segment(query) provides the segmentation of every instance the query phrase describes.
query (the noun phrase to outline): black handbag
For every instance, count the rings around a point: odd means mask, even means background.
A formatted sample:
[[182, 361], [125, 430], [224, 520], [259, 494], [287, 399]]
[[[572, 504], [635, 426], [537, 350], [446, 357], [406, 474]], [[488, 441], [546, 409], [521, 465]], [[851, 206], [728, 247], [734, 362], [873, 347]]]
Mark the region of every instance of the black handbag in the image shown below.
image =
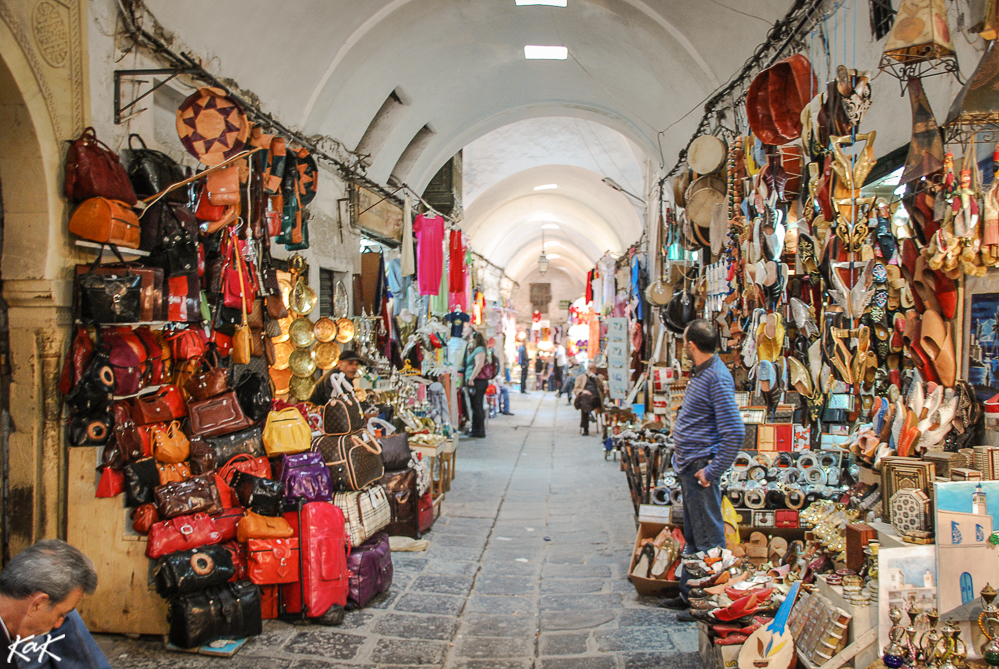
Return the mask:
[[107, 444], [114, 428], [113, 416], [108, 409], [101, 413], [88, 414], [83, 412], [78, 412], [74, 414], [69, 423], [67, 430], [67, 435], [70, 446], [78, 447], [103, 446]]
[[[141, 320], [142, 293], [143, 277], [125, 266], [120, 273], [105, 274], [96, 272], [96, 268], [101, 264], [104, 246], [102, 244], [101, 251], [87, 273], [76, 275], [76, 288], [79, 299], [79, 316], [84, 322], [105, 324], [124, 323], [133, 323]], [[125, 263], [116, 246], [109, 245], [121, 263]]]
[[396, 471], [406, 469], [409, 465], [412, 454], [412, 452], [408, 444], [408, 437], [405, 432], [399, 433], [398, 432], [391, 435], [377, 439], [382, 449], [382, 459], [385, 471]]
[[140, 249], [146, 251], [153, 251], [161, 241], [163, 226], [169, 221], [175, 222], [188, 231], [196, 239], [199, 233], [198, 220], [195, 215], [186, 204], [188, 196], [186, 187], [173, 192], [184, 194], [184, 203], [170, 202], [165, 199], [159, 200], [148, 207], [142, 216], [140, 230]]
[[234, 457], [243, 454], [247, 454], [253, 457], [266, 457], [266, 453], [262, 439], [262, 428], [258, 426], [244, 430], [216, 437], [203, 437], [204, 441], [212, 447], [216, 456], [216, 467], [220, 469]]
[[249, 509], [255, 513], [266, 516], [279, 516], [281, 512], [281, 505], [284, 494], [283, 482], [254, 476], [238, 470], [230, 485], [231, 489], [235, 492], [241, 506]]
[[254, 422], [260, 422], [266, 419], [271, 407], [272, 398], [269, 380], [260, 374], [252, 372], [248, 372], [241, 377], [235, 387], [237, 399], [247, 417]]
[[237, 581], [207, 588], [203, 591], [177, 597], [170, 601], [169, 619], [170, 623], [169, 642], [180, 648], [195, 648], [220, 639], [239, 639], [258, 635], [262, 633], [261, 594], [258, 586], [249, 581]]
[[125, 480], [126, 492], [125, 507], [135, 507], [154, 502], [154, 489], [160, 485], [159, 474], [155, 459], [150, 456], [124, 465], [123, 470]]
[[209, 545], [199, 548], [173, 553], [160, 558], [154, 570], [157, 593], [162, 597], [167, 598], [203, 590], [207, 587], [224, 584], [235, 575], [235, 569], [230, 552], [221, 545]]
[[85, 371], [78, 382], [66, 397], [65, 401], [75, 412], [92, 414], [104, 411], [110, 406], [113, 399], [113, 395], [117, 388], [114, 372], [110, 362], [108, 348], [100, 343], [98, 331], [98, 343]]
[[674, 294], [673, 296], [664, 308], [664, 316], [663, 320], [666, 328], [675, 334], [683, 334], [690, 321], [694, 320], [694, 299], [685, 289]]
[[[185, 176], [183, 167], [165, 153], [147, 148], [145, 142], [139, 135], [132, 133], [128, 139], [129, 148], [120, 151], [120, 160], [125, 168], [134, 190], [138, 198], [146, 198], [161, 192], [173, 184], [184, 180]], [[187, 198], [187, 194], [183, 188], [179, 188], [164, 197], [165, 199], [183, 203]], [[138, 139], [142, 148], [138, 149], [132, 147], [133, 138]]]
[[172, 277], [196, 275], [198, 271], [198, 254], [197, 241], [188, 229], [181, 224], [173, 213], [168, 207], [163, 213], [170, 212], [171, 216], [161, 216], [159, 242], [150, 253], [147, 264], [162, 268], [166, 276]]

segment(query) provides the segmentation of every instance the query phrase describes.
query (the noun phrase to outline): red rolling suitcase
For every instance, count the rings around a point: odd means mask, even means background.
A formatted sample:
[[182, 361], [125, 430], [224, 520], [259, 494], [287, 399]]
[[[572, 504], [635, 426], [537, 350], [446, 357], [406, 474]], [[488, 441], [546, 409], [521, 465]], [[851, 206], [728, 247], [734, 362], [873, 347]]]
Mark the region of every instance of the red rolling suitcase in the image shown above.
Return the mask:
[[309, 618], [319, 618], [336, 606], [341, 608], [347, 604], [349, 585], [346, 561], [347, 554], [345, 522], [341, 509], [328, 502], [299, 503], [299, 511], [286, 513], [286, 517], [300, 539], [301, 578], [300, 582], [280, 585], [283, 614], [299, 614]]

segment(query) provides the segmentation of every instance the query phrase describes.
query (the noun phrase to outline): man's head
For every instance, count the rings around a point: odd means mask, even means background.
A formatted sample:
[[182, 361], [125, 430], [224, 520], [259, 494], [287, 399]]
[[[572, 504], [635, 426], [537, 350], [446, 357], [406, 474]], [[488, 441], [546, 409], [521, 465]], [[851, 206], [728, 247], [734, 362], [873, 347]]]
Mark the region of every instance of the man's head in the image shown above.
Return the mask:
[[20, 612], [21, 618], [19, 623], [10, 622], [10, 633], [24, 638], [30, 635], [42, 635], [62, 625], [64, 619], [79, 603], [85, 594], [92, 594], [97, 586], [97, 575], [91, 560], [76, 548], [61, 540], [54, 539], [39, 542], [16, 555], [0, 574], [0, 598], [12, 600]]
[[346, 351], [341, 354], [337, 366], [340, 372], [343, 372], [349, 380], [353, 380], [357, 373], [359, 368], [364, 362], [363, 358], [354, 351]]
[[[709, 356], [714, 354], [718, 345], [718, 336], [714, 327], [709, 321], [702, 319], [698, 319], [689, 323], [684, 333], [684, 340], [686, 349], [691, 357], [700, 357], [705, 355]], [[691, 350], [691, 347], [697, 350], [697, 354]]]

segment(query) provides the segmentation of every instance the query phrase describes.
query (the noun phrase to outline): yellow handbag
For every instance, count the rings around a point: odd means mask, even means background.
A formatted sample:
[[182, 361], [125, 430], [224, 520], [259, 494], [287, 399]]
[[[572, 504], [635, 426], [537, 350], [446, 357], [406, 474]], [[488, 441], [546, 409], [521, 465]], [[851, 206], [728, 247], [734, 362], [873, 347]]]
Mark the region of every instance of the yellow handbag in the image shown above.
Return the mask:
[[306, 420], [297, 408], [290, 407], [279, 411], [271, 411], [268, 415], [263, 433], [263, 441], [266, 452], [269, 457], [285, 454], [294, 454], [311, 450], [311, 430]]
[[154, 457], [159, 462], [169, 464], [177, 464], [186, 461], [190, 455], [190, 442], [181, 429], [179, 421], [173, 421], [165, 428], [158, 425], [152, 426], [154, 450]]

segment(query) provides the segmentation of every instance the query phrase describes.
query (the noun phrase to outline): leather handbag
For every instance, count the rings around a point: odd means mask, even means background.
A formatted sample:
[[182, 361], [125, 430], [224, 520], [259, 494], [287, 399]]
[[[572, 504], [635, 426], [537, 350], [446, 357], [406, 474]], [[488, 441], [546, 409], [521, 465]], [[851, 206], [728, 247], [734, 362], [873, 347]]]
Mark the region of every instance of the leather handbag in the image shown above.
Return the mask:
[[192, 435], [211, 437], [240, 431], [248, 428], [253, 425], [244, 415], [235, 395], [231, 390], [222, 394], [203, 401], [188, 401], [188, 413]]
[[240, 189], [239, 168], [236, 164], [210, 172], [206, 179], [205, 186], [210, 204], [218, 206], [236, 205], [240, 203]]
[[378, 442], [382, 450], [381, 456], [384, 464], [385, 471], [397, 471], [407, 468], [412, 457], [412, 452], [408, 443], [408, 435], [404, 432], [378, 438]]
[[386, 532], [392, 536], [408, 536], [416, 539], [420, 538], [419, 521], [419, 498], [417, 490], [416, 472], [410, 468], [406, 470], [386, 473], [380, 481], [387, 491], [392, 513], [392, 523], [386, 527]]
[[155, 424], [152, 429], [154, 448], [154, 456], [158, 462], [171, 464], [182, 463], [190, 457], [190, 442], [181, 429], [179, 421], [174, 420], [165, 427]]
[[198, 371], [186, 382], [185, 387], [190, 397], [197, 401], [206, 400], [221, 394], [228, 390], [228, 372], [223, 368], [212, 365], [205, 355], [199, 358]]
[[274, 397], [284, 396], [286, 399], [290, 390], [290, 382], [293, 374], [291, 369], [287, 369], [279, 370], [272, 366], [268, 370], [271, 383], [271, 390]]
[[187, 415], [187, 408], [177, 387], [172, 385], [165, 385], [156, 391], [139, 395], [131, 400], [132, 412], [132, 417], [137, 425], [147, 425], [155, 423], [162, 423], [180, 419]]
[[95, 498], [112, 498], [117, 496], [125, 491], [124, 474], [119, 470], [117, 471], [110, 468], [104, 468], [101, 473], [95, 492]]
[[238, 527], [246, 512], [243, 508], [235, 506], [224, 510], [219, 514], [213, 516], [216, 526], [222, 534], [223, 542], [236, 540], [238, 533]]
[[110, 465], [118, 470], [127, 462], [135, 461], [145, 456], [145, 452], [140, 432], [138, 428], [132, 420], [129, 405], [125, 402], [115, 402], [112, 408], [114, 419], [114, 440], [121, 457], [121, 461], [117, 467]]
[[68, 394], [65, 401], [74, 411], [79, 412], [91, 413], [105, 410], [111, 405], [117, 386], [114, 371], [109, 361], [108, 348], [98, 341], [98, 345], [93, 352], [82, 375]]
[[269, 413], [272, 398], [269, 385], [265, 377], [258, 373], [252, 372], [246, 372], [235, 385], [235, 393], [244, 413], [251, 421], [258, 422], [265, 420]]
[[231, 461], [237, 456], [245, 454], [253, 458], [261, 457], [266, 455], [262, 439], [262, 428], [256, 426], [245, 430], [216, 437], [209, 437], [204, 439], [215, 451], [217, 467], [222, 467]]
[[[143, 139], [137, 134], [131, 133], [128, 138], [128, 148], [121, 151], [121, 161], [132, 185], [135, 193], [140, 198], [147, 198], [162, 192], [172, 185], [186, 179], [183, 167], [169, 156], [161, 151], [148, 149]], [[179, 188], [166, 195], [164, 199], [182, 203], [187, 202], [187, 195], [184, 188]], [[142, 145], [138, 149], [133, 147], [134, 138]]]
[[173, 360], [181, 361], [200, 358], [208, 351], [207, 339], [203, 331], [199, 328], [188, 328], [178, 330], [168, 336], [167, 340], [170, 346]]
[[434, 504], [432, 494], [428, 492], [421, 496], [419, 502], [419, 527], [421, 535], [432, 528], [435, 518]]
[[315, 502], [319, 501], [328, 502], [332, 501], [333, 483], [329, 470], [324, 463], [321, 453], [315, 452], [307, 452], [296, 454], [286, 454], [281, 459], [280, 479], [284, 487], [285, 499], [289, 501], [302, 499], [308, 502]]
[[94, 353], [94, 344], [85, 326], [78, 326], [72, 343], [68, 349], [65, 356], [58, 386], [59, 392], [68, 396], [75, 386], [80, 380], [85, 372]]
[[[187, 189], [177, 189], [164, 198], [155, 202], [143, 211], [141, 219], [141, 236], [140, 249], [149, 252], [153, 252], [161, 242], [165, 230], [174, 229], [168, 218], [175, 224], [185, 228], [195, 240], [198, 235], [198, 220], [193, 211], [186, 206], [188, 201]], [[184, 198], [182, 202], [168, 201], [170, 197], [178, 194]]]
[[155, 559], [171, 553], [198, 548], [202, 546], [221, 543], [222, 535], [211, 517], [203, 513], [198, 513], [193, 515], [176, 517], [153, 524], [149, 531], [146, 552], [148, 558]]
[[269, 620], [278, 619], [281, 613], [280, 600], [280, 586], [276, 585], [260, 585], [259, 588], [261, 592], [261, 614], [263, 620]]
[[331, 374], [329, 381], [333, 396], [323, 409], [324, 432], [328, 435], [346, 435], [364, 429], [363, 416], [359, 402], [353, 392], [353, 388], [342, 373]]
[[384, 532], [378, 532], [364, 544], [352, 547], [347, 559], [347, 568], [349, 575], [349, 600], [358, 606], [363, 608], [377, 595], [388, 590], [391, 586], [394, 573], [388, 534]]
[[359, 546], [380, 530], [384, 529], [391, 521], [391, 509], [385, 489], [379, 485], [375, 485], [360, 491], [335, 493], [333, 502], [343, 512], [352, 546]]
[[71, 419], [67, 429], [69, 444], [75, 447], [81, 447], [102, 446], [107, 444], [113, 433], [113, 416], [109, 409], [92, 414], [76, 413]]
[[329, 469], [336, 490], [360, 490], [379, 480], [384, 473], [384, 466], [381, 457], [381, 449], [377, 442], [366, 433], [359, 432], [354, 434], [342, 436], [324, 436], [316, 439], [316, 447], [322, 455], [324, 461]]
[[170, 622], [169, 640], [174, 646], [185, 649], [196, 648], [220, 639], [240, 639], [260, 635], [262, 631], [261, 604], [261, 595], [259, 587], [248, 581], [237, 581], [207, 588], [203, 591], [177, 597], [170, 601], [168, 615]]
[[89, 198], [104, 197], [123, 201], [129, 205], [134, 205], [137, 201], [136, 195], [125, 170], [122, 166], [117, 155], [106, 145], [98, 139], [93, 127], [87, 127], [79, 137], [70, 144], [66, 159], [64, 181], [64, 194], [70, 201], [81, 202]]
[[[134, 263], [120, 263], [76, 265], [76, 281], [79, 288], [77, 313], [82, 321], [106, 322], [94, 315], [93, 301], [83, 293], [84, 277], [89, 273], [121, 277], [139, 276], [141, 280], [138, 318], [131, 322], [140, 321], [147, 322], [165, 320], [164, 302], [164, 280], [162, 268], [148, 267]], [[97, 284], [91, 278], [85, 281], [92, 286]], [[110, 247], [116, 251], [116, 247]]]
[[220, 513], [223, 509], [219, 492], [212, 474], [208, 474], [190, 478], [185, 481], [158, 486], [154, 491], [154, 496], [158, 514], [164, 519], [174, 518], [179, 516], [200, 513], [215, 514]]
[[236, 572], [231, 581], [248, 581], [248, 557], [246, 544], [232, 540], [222, 544], [225, 549], [230, 553]]
[[200, 548], [174, 553], [161, 557], [154, 568], [156, 590], [159, 595], [167, 599], [188, 593], [201, 591], [210, 586], [224, 584], [234, 576], [236, 571], [230, 554], [222, 545], [208, 545]]
[[311, 431], [307, 421], [297, 408], [292, 407], [277, 411], [272, 411], [268, 414], [263, 434], [263, 443], [269, 457], [306, 452], [311, 449]]
[[205, 474], [214, 471], [218, 465], [216, 452], [212, 446], [204, 440], [200, 438], [195, 438], [190, 440], [190, 456], [189, 461], [191, 473], [195, 475]]
[[162, 352], [162, 348], [151, 330], [148, 326], [140, 326], [134, 330], [136, 337], [139, 339], [146, 351], [147, 371], [146, 385], [153, 385], [158, 386], [163, 384], [164, 380], [164, 368]]
[[176, 483], [184, 481], [191, 478], [191, 470], [189, 465], [184, 462], [173, 464], [158, 463], [157, 466], [159, 473], [160, 486], [170, 483]]
[[241, 506], [261, 515], [270, 516], [280, 515], [283, 498], [283, 483], [272, 479], [259, 477], [240, 471], [233, 476], [229, 484]]
[[295, 532], [287, 520], [281, 516], [274, 517], [261, 515], [251, 511], [247, 511], [243, 518], [239, 522], [236, 532], [236, 540], [244, 544], [250, 539], [271, 539], [290, 538], [295, 536]]
[[139, 220], [129, 204], [118, 200], [94, 197], [80, 204], [74, 212], [68, 226], [69, 232], [83, 239], [103, 244], [108, 244], [137, 250], [141, 241], [140, 225]]
[[130, 515], [132, 522], [133, 530], [139, 534], [144, 536], [148, 534], [153, 524], [159, 521], [159, 517], [154, 504], [144, 504], [133, 509]]
[[86, 274], [77, 274], [76, 279], [76, 286], [79, 299], [79, 317], [83, 322], [100, 324], [131, 323], [138, 322], [141, 318], [142, 287], [143, 277], [127, 268], [113, 270], [109, 273], [104, 270], [98, 272], [96, 262]]
[[231, 487], [232, 482], [237, 472], [245, 472], [263, 478], [270, 478], [272, 472], [269, 460], [265, 457], [254, 457], [248, 454], [239, 454], [232, 458], [216, 472], [216, 483], [223, 501], [223, 505], [227, 508], [240, 505], [239, 501]]
[[199, 220], [209, 222], [218, 222], [227, 216], [229, 209], [226, 205], [215, 205], [211, 203], [209, 196], [207, 187], [204, 187], [199, 194], [196, 207], [195, 214]]
[[126, 487], [126, 494], [125, 507], [136, 507], [154, 502], [154, 489], [159, 486], [159, 475], [155, 460], [151, 456], [134, 462], [127, 463], [123, 468]]
[[345, 522], [342, 511], [334, 505], [322, 502], [302, 504], [300, 511], [286, 513], [285, 517], [296, 532], [302, 554], [302, 571], [300, 583], [281, 585], [282, 604], [286, 613], [302, 613], [308, 618], [315, 618], [326, 615], [334, 606], [342, 607], [347, 604], [349, 586], [346, 559], [348, 549]]
[[147, 370], [147, 354], [144, 346], [131, 328], [126, 327], [102, 328], [101, 335], [102, 340], [109, 348], [108, 357], [115, 374], [117, 386], [117, 393], [121, 395], [133, 395], [142, 389]]
[[247, 540], [248, 548], [248, 565], [250, 580], [259, 585], [266, 585], [286, 583], [296, 583], [299, 579], [299, 543], [297, 538], [285, 539], [251, 539]]

